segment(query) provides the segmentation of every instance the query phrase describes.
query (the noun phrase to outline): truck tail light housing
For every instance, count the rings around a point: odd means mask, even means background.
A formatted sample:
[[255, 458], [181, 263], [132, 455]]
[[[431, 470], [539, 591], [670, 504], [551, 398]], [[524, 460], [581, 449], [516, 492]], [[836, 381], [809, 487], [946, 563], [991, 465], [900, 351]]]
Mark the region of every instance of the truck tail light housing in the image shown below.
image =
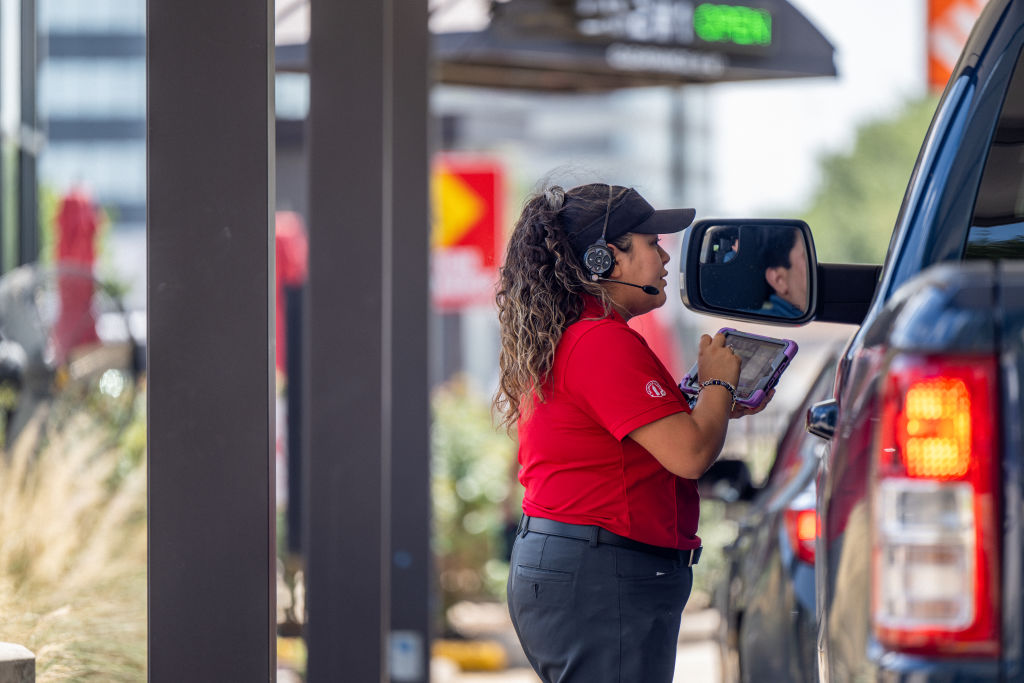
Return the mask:
[[1000, 528], [996, 415], [997, 364], [993, 357], [900, 356], [894, 360], [883, 382], [883, 396], [875, 465], [872, 581], [873, 591], [872, 614], [876, 637], [888, 649], [931, 655], [993, 655], [999, 653], [999, 604]]
[[799, 560], [813, 565], [815, 558], [815, 543], [817, 523], [817, 518], [814, 508], [810, 509], [786, 509], [784, 515], [785, 526], [791, 549]]

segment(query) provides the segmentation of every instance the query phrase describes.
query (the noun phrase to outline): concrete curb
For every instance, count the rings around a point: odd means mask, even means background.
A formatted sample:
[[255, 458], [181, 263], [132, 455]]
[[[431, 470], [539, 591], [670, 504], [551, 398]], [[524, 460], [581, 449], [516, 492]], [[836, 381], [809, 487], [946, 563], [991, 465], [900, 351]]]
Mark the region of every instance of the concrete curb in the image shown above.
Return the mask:
[[16, 644], [0, 642], [0, 683], [35, 683], [35, 655], [25, 647]]

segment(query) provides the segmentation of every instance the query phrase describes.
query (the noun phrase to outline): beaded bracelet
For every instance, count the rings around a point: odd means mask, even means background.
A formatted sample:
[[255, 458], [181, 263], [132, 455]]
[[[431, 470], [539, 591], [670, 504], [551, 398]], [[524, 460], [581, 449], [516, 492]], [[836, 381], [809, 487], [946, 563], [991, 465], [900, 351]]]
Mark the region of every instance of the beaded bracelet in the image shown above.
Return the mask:
[[730, 392], [732, 400], [730, 411], [735, 408], [736, 400], [736, 388], [730, 383], [726, 381], [717, 379], [710, 379], [701, 383], [698, 393], [708, 386], [722, 386]]

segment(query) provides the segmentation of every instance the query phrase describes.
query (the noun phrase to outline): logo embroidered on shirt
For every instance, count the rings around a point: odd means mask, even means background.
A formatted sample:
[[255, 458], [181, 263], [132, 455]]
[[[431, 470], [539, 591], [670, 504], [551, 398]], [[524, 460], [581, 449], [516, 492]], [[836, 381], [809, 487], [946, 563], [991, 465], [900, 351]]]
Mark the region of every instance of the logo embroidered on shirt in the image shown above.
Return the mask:
[[654, 380], [647, 382], [646, 389], [647, 394], [653, 398], [658, 398], [666, 396], [666, 392], [658, 382]]

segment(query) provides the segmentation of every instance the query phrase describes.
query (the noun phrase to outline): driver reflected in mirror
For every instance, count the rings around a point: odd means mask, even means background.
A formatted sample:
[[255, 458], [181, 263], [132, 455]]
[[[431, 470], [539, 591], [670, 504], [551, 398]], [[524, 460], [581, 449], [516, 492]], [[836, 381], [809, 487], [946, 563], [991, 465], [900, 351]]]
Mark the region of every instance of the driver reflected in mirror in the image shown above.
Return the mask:
[[794, 227], [775, 225], [728, 225], [710, 227], [705, 235], [700, 266], [700, 274], [702, 295], [709, 305], [744, 312], [752, 312], [793, 319], [803, 316], [807, 310], [809, 285], [807, 251], [801, 232]]
[[807, 256], [802, 237], [799, 231], [785, 228], [764, 231], [765, 242], [762, 252], [765, 271], [765, 279], [772, 291], [761, 308], [762, 312], [783, 317], [797, 318], [803, 315], [807, 308], [808, 282]]

